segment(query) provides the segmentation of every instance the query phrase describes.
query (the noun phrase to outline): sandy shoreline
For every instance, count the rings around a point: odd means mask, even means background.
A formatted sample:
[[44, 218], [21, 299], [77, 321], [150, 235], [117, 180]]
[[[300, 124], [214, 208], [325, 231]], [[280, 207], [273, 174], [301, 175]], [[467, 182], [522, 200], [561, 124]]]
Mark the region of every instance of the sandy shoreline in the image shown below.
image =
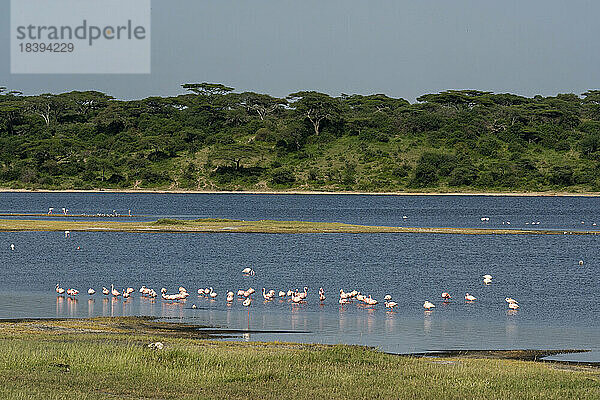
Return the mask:
[[600, 197], [600, 192], [575, 193], [567, 192], [370, 192], [348, 191], [306, 191], [300, 190], [278, 191], [231, 191], [199, 190], [139, 189], [102, 189], [80, 190], [42, 190], [18, 189], [0, 188], [0, 193], [113, 193], [136, 194], [237, 194], [260, 195], [349, 195], [372, 196], [490, 196], [503, 197], [507, 196], [514, 197]]

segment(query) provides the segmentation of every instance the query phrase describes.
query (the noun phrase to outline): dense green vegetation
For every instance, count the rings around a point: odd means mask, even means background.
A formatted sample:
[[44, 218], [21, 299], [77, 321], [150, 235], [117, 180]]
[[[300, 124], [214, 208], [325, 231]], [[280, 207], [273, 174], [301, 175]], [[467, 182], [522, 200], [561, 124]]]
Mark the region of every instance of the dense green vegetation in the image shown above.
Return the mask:
[[[219, 342], [200, 339], [198, 333], [174, 324], [152, 324], [136, 318], [98, 318], [91, 320], [36, 321], [15, 322], [7, 321], [0, 322], [0, 396], [4, 399], [63, 399], [67, 398], [86, 399], [122, 398], [127, 399], [283, 399], [293, 394], [308, 398], [327, 399], [367, 398], [378, 399], [597, 399], [600, 394], [598, 369], [561, 366], [514, 360], [465, 358], [457, 359], [431, 359], [394, 356], [363, 347], [347, 346], [307, 345], [286, 343]], [[148, 349], [148, 344], [158, 341], [165, 345], [161, 350]]]
[[0, 186], [7, 188], [86, 189], [103, 188], [151, 188], [193, 190], [286, 190], [425, 191], [600, 191], [600, 91], [589, 91], [580, 96], [572, 94], [533, 98], [471, 90], [448, 91], [420, 96], [415, 103], [382, 95], [344, 95], [333, 97], [317, 92], [301, 91], [282, 99], [250, 92], [238, 93], [222, 84], [182, 84], [189, 93], [173, 97], [156, 97], [122, 102], [100, 92], [75, 92], [27, 96], [0, 88]]

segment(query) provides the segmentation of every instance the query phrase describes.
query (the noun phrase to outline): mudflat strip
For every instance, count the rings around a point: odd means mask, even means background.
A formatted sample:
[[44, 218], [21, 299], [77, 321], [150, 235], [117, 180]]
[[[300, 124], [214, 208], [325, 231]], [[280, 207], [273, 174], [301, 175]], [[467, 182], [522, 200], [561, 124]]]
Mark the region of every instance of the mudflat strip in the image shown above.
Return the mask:
[[0, 219], [0, 231], [61, 231], [110, 232], [133, 232], [230, 233], [326, 233], [418, 233], [445, 234], [494, 235], [516, 234], [527, 235], [600, 235], [600, 231], [579, 231], [502, 229], [464, 228], [435, 228], [372, 226], [337, 223], [308, 222], [300, 221], [275, 221], [271, 220], [251, 221], [220, 219], [207, 219], [185, 220], [163, 219], [152, 222], [91, 221], [26, 220], [22, 219]]

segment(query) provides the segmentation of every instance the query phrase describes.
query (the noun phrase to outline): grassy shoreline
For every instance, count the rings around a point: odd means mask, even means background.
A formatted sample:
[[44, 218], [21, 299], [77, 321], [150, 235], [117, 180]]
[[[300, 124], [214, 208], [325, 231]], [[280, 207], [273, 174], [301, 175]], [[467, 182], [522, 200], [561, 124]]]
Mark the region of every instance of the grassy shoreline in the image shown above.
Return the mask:
[[[454, 357], [436, 359], [394, 356], [361, 346], [216, 341], [203, 338], [187, 324], [178, 330], [172, 322], [165, 324], [142, 318], [126, 317], [122, 318], [97, 318], [86, 320], [0, 321], [0, 395], [4, 398], [58, 398], [102, 399], [115, 397], [156, 399], [245, 398], [284, 399], [291, 391], [309, 397], [333, 399], [362, 398], [390, 398], [455, 399], [470, 398], [485, 399], [532, 398], [562, 399], [567, 398], [591, 399], [600, 397], [600, 369], [505, 359]], [[165, 345], [162, 350], [149, 349], [148, 344], [159, 341]]]
[[296, 189], [282, 190], [188, 190], [161, 188], [153, 189], [149, 188], [137, 189], [106, 189], [102, 188], [94, 189], [22, 189], [0, 188], [0, 193], [91, 193], [95, 194], [104, 193], [147, 194], [237, 194], [260, 195], [350, 195], [373, 196], [495, 196], [500, 197], [504, 196], [515, 197], [600, 197], [600, 192], [575, 192], [553, 191], [535, 191], [529, 192], [517, 191], [513, 192], [499, 191], [463, 191], [412, 191], [408, 192], [402, 191], [378, 192], [348, 191], [300, 190]]
[[0, 219], [0, 231], [65, 231], [63, 230], [94, 232], [157, 232], [188, 233], [263, 233], [282, 234], [305, 233], [348, 233], [352, 234], [365, 233], [419, 233], [442, 234], [468, 234], [472, 235], [491, 234], [522, 234], [533, 235], [548, 234], [555, 235], [574, 234], [579, 235], [600, 234], [600, 231], [566, 231], [544, 230], [500, 229], [468, 228], [429, 228], [407, 227], [370, 226], [339, 223], [308, 222], [300, 221], [276, 221], [272, 220], [248, 221], [208, 218], [193, 220], [162, 219], [152, 222], [90, 221], [23, 220], [19, 219]]

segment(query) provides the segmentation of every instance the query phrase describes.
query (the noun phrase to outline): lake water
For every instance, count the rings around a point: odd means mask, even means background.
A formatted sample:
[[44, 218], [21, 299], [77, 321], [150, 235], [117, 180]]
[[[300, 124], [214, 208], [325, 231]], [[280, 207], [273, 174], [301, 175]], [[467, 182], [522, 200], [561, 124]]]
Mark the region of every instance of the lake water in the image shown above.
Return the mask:
[[[286, 235], [268, 234], [72, 233], [68, 239], [60, 232], [0, 232], [0, 318], [45, 317], [82, 317], [104, 315], [147, 315], [233, 329], [288, 330], [305, 333], [262, 333], [245, 335], [245, 339], [372, 345], [387, 351], [401, 353], [446, 349], [581, 348], [594, 350], [585, 357], [600, 362], [600, 304], [595, 297], [600, 291], [598, 246], [600, 238], [593, 235], [303, 234]], [[129, 210], [145, 219], [217, 217], [223, 218], [334, 221], [362, 224], [443, 227], [505, 227], [547, 229], [595, 229], [591, 223], [600, 222], [600, 198], [579, 197], [396, 196], [189, 194], [0, 193], [0, 213], [34, 213], [66, 207], [73, 213], [125, 213]], [[174, 292], [181, 284], [192, 293], [186, 303], [174, 304], [158, 300], [152, 302], [137, 295], [126, 301], [86, 295], [87, 287], [99, 288], [115, 284], [118, 288], [147, 286]], [[371, 308], [355, 304], [338, 305], [339, 288], [349, 291], [354, 288], [383, 302], [384, 295], [389, 293], [398, 304], [395, 312], [387, 312], [382, 303]], [[297, 305], [284, 301], [263, 302], [259, 289], [289, 290], [309, 286], [308, 303]], [[252, 306], [245, 309], [237, 299], [230, 307], [225, 302], [225, 291], [251, 287], [257, 289]], [[81, 290], [77, 300], [56, 297], [54, 284]], [[197, 297], [194, 292], [201, 287], [213, 287], [219, 295], [215, 301]], [[516, 313], [508, 310], [504, 297], [517, 298], [521, 307]], [[422, 309], [423, 300], [433, 301], [437, 307], [430, 314]], [[448, 305], [441, 302], [440, 292], [449, 291], [454, 297]], [[240, 271], [249, 266], [257, 272], [254, 277], [243, 277]], [[325, 289], [327, 300], [320, 305], [317, 293], [319, 286]], [[483, 274], [492, 274], [493, 282], [489, 287], [482, 283]], [[478, 297], [472, 304], [464, 301], [465, 291]], [[490, 222], [481, 223], [481, 217], [490, 217]]]

